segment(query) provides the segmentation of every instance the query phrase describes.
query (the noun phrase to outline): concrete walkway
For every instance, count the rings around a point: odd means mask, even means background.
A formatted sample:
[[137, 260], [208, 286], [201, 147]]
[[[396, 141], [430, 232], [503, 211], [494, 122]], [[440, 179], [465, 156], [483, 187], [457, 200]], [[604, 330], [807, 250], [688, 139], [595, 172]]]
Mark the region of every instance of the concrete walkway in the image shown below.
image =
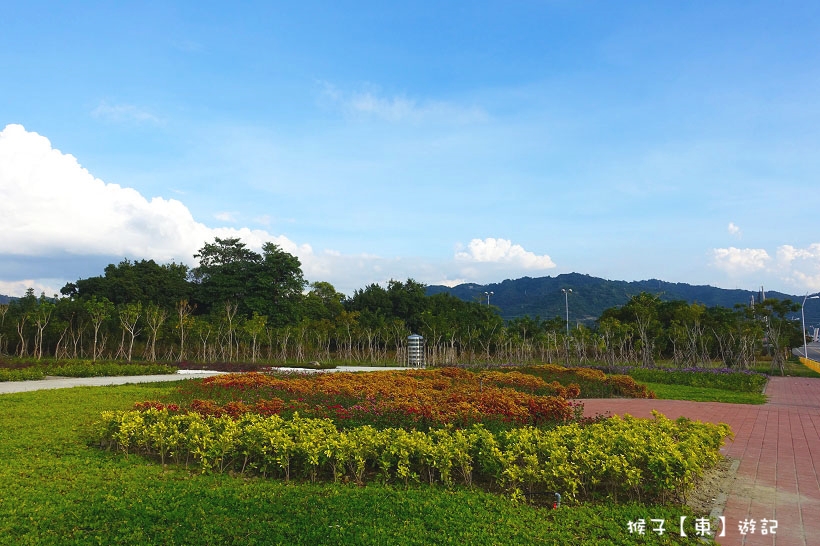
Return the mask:
[[[737, 472], [729, 487], [727, 500], [721, 514], [725, 519], [725, 537], [715, 538], [719, 545], [746, 545], [809, 546], [820, 545], [820, 390], [820, 379], [772, 377], [766, 388], [768, 403], [757, 406], [751, 405], [658, 400], [612, 399], [584, 400], [586, 417], [601, 414], [629, 414], [636, 417], [651, 417], [651, 411], [656, 410], [672, 420], [682, 416], [701, 421], [729, 423], [735, 435], [734, 441], [728, 440], [721, 453], [740, 461]], [[775, 534], [762, 535], [762, 519], [778, 521]], [[754, 534], [748, 527], [745, 535], [739, 531], [739, 524], [756, 520]]]

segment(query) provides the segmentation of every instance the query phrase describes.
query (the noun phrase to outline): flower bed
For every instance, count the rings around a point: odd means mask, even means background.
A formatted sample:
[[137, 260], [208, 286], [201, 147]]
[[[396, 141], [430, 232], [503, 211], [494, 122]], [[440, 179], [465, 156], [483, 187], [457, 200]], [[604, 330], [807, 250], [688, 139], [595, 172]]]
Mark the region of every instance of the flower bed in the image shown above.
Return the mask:
[[678, 500], [703, 470], [718, 460], [720, 445], [730, 432], [727, 426], [669, 420], [657, 414], [653, 420], [614, 417], [582, 420], [583, 404], [570, 398], [582, 392], [576, 383], [565, 385], [548, 379], [558, 376], [648, 397], [628, 376], [608, 376], [598, 370], [545, 366], [503, 371], [471, 371], [459, 368], [309, 375], [248, 373], [216, 376], [180, 386], [172, 400], [139, 402], [132, 411], [104, 413], [99, 436], [102, 446], [128, 453], [140, 453], [167, 462], [197, 465], [204, 472], [232, 472], [285, 479], [327, 480], [363, 483], [374, 479], [390, 483], [479, 484], [519, 499], [546, 499], [551, 491], [570, 499]]
[[637, 383], [633, 377], [620, 371], [615, 371], [608, 375], [599, 369], [583, 367], [565, 367], [551, 364], [522, 367], [521, 372], [534, 375], [547, 381], [572, 382], [579, 386], [581, 396], [587, 398], [604, 398], [617, 397], [640, 398], [655, 398], [654, 394], [643, 385]]
[[329, 418], [344, 429], [367, 424], [378, 428], [397, 427], [427, 430], [449, 424], [465, 427], [479, 422], [494, 427], [530, 425], [538, 426], [567, 421], [583, 413], [581, 404], [568, 399], [579, 394], [578, 385], [563, 386], [557, 382], [549, 383], [531, 375], [516, 372], [504, 373], [483, 371], [479, 373], [453, 368], [419, 370], [354, 373], [270, 375], [258, 373], [222, 375], [205, 379], [200, 383], [184, 387], [177, 402], [188, 410], [207, 415], [230, 415], [235, 417], [248, 412], [288, 416], [296, 412], [309, 417]]

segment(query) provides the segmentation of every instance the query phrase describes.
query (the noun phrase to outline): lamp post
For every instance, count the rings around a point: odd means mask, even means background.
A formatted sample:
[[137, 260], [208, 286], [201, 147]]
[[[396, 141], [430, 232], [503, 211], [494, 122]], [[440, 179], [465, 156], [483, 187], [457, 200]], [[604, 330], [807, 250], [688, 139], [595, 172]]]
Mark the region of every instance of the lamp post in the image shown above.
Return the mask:
[[486, 292], [486, 291], [484, 292], [487, 297], [487, 304], [489, 307], [490, 303], [490, 296], [495, 294], [494, 293], [493, 291]]
[[562, 289], [563, 294], [564, 293], [565, 297], [566, 319], [566, 326], [567, 336], [569, 336], [569, 326], [568, 305], [568, 297], [569, 293], [572, 293], [572, 289]]
[[804, 310], [806, 301], [808, 299], [816, 299], [820, 298], [820, 294], [815, 294], [810, 297], [807, 291], [802, 304], [801, 308], [802, 330], [804, 345], [804, 358], [808, 359], [807, 352], [806, 331]]

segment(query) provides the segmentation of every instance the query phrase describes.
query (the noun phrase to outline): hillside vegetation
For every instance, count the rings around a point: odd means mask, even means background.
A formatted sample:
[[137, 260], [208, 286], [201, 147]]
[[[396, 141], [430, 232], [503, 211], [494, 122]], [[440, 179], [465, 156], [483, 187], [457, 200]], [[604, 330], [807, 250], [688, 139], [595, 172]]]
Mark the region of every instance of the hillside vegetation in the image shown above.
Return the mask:
[[[591, 323], [607, 309], [624, 305], [633, 297], [643, 292], [658, 296], [661, 301], [681, 300], [691, 304], [698, 303], [710, 307], [718, 306], [732, 308], [737, 304], [748, 305], [752, 299], [759, 301], [759, 292], [739, 289], [729, 290], [709, 286], [667, 282], [655, 279], [629, 282], [599, 278], [577, 273], [533, 278], [527, 277], [484, 285], [467, 283], [452, 287], [438, 285], [428, 286], [425, 292], [429, 295], [447, 293], [465, 301], [472, 301], [486, 304], [487, 298], [486, 293], [491, 291], [490, 305], [497, 307], [502, 318], [508, 320], [525, 316], [546, 318], [565, 317], [566, 303], [562, 289], [572, 289], [569, 299], [570, 320]], [[820, 323], [820, 300], [815, 301], [809, 300], [806, 305], [807, 324]], [[766, 292], [766, 297], [802, 301], [802, 297], [776, 292]]]

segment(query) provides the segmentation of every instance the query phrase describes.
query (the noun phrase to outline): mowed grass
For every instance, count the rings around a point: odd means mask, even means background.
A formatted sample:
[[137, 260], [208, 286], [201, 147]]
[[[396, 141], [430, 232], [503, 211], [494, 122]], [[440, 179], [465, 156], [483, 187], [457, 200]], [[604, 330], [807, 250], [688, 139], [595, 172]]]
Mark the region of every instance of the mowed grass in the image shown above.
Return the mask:
[[[655, 393], [658, 399], [677, 400], [685, 400], [703, 402], [717, 402], [751, 404], [766, 404], [767, 396], [761, 392], [747, 392], [702, 386], [692, 386], [676, 384], [651, 382], [638, 380], [639, 382]], [[788, 359], [784, 367], [785, 375], [791, 377], [820, 378], [818, 373], [800, 363], [797, 359]], [[760, 373], [771, 373], [769, 362], [762, 362], [753, 370]], [[708, 381], [711, 377], [704, 373], [703, 378]]]
[[669, 531], [661, 536], [649, 530], [644, 536], [629, 535], [628, 521], [665, 517], [668, 526], [683, 516], [702, 516], [682, 507], [597, 505], [566, 506], [556, 510], [515, 503], [499, 495], [475, 489], [416, 486], [369, 485], [362, 487], [340, 484], [313, 485], [219, 475], [205, 475], [174, 466], [164, 466], [139, 456], [110, 453], [89, 445], [94, 423], [102, 410], [128, 409], [137, 401], [161, 399], [174, 385], [166, 383], [52, 390], [0, 396], [0, 544], [501, 544], [688, 544], [692, 541]]
[[715, 388], [645, 382], [641, 382], [649, 390], [655, 393], [657, 399], [676, 400], [685, 400], [701, 402], [718, 402], [748, 404], [764, 404], [767, 399], [764, 393], [741, 392]]

